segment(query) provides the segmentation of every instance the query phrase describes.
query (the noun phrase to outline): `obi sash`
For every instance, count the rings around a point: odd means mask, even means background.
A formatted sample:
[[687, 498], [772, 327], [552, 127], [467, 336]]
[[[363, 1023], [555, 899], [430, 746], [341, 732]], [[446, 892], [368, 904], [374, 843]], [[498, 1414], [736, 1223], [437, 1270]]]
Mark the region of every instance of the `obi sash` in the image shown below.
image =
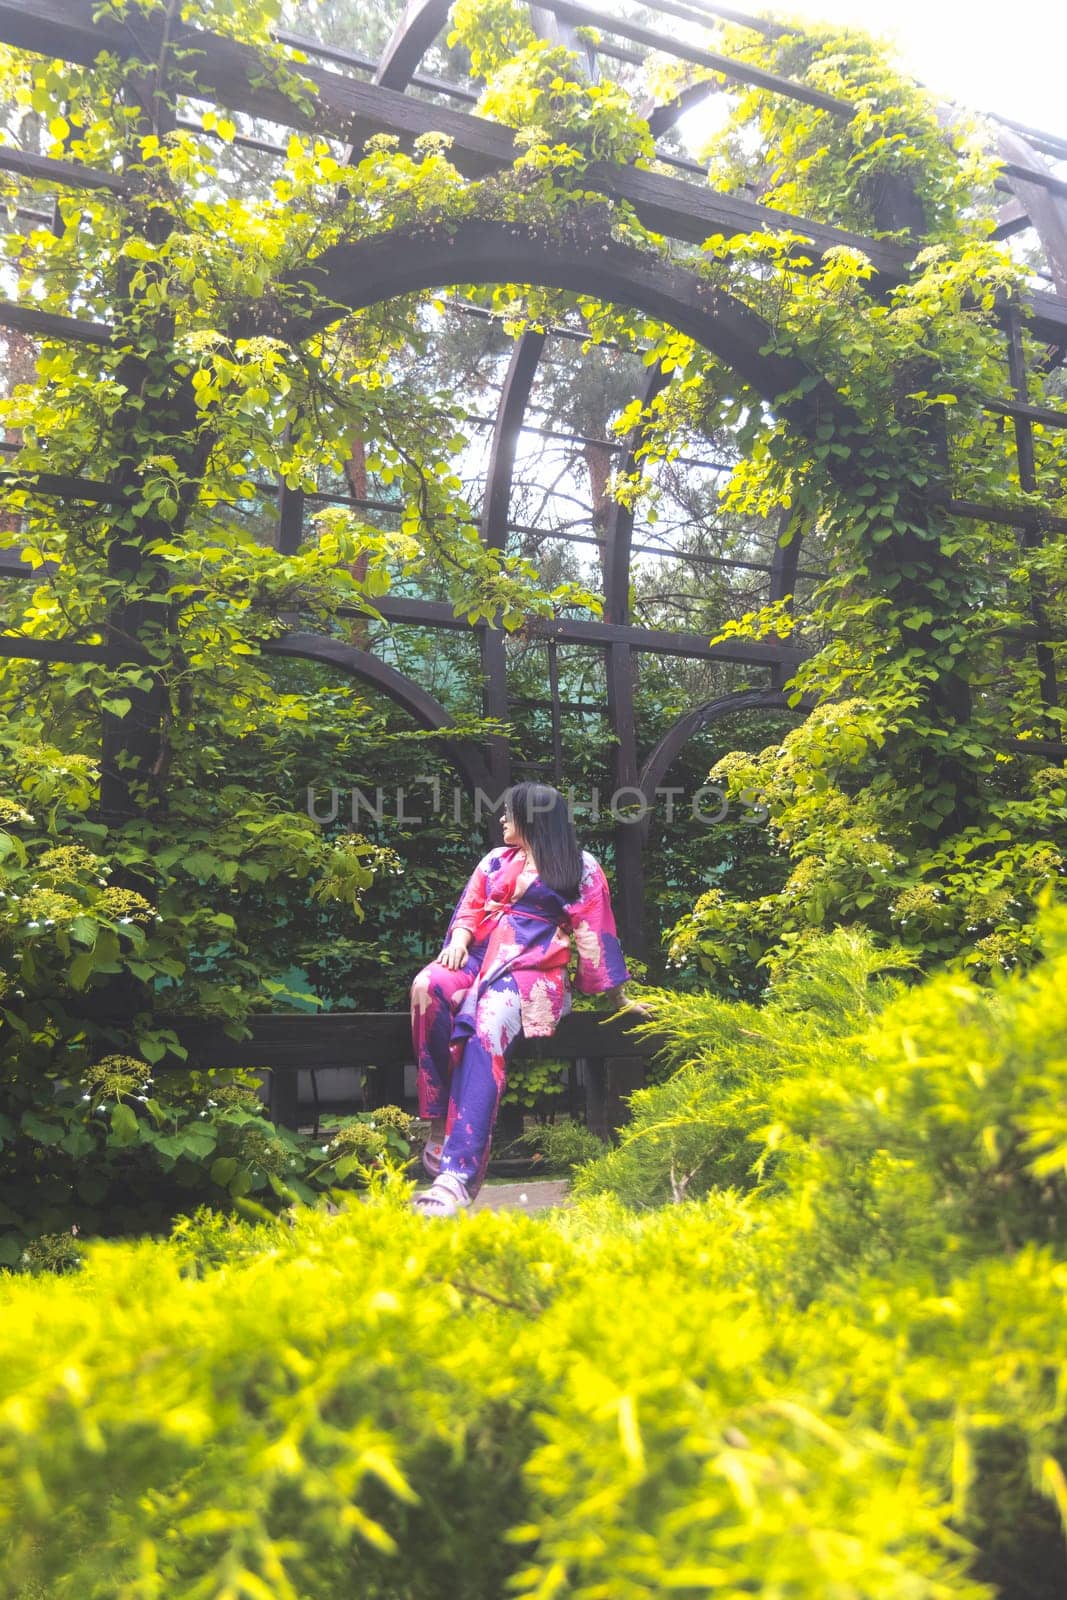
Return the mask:
[[[474, 1034], [476, 1009], [485, 985], [509, 970], [509, 962], [498, 963], [487, 972], [483, 963], [453, 1017], [450, 1039], [453, 1048]], [[550, 928], [558, 927], [561, 919], [562, 905], [560, 914], [552, 915], [516, 904], [510, 900], [488, 900], [483, 908], [482, 921], [473, 942], [481, 943], [490, 937], [504, 912], [512, 917], [540, 923]], [[490, 918], [492, 922], [487, 929], [486, 924]]]

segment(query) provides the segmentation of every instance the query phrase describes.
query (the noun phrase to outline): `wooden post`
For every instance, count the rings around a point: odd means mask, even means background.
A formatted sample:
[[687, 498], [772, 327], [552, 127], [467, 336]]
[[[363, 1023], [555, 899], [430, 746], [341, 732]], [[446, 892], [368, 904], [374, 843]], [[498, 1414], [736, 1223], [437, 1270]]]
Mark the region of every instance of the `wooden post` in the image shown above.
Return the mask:
[[610, 1139], [607, 1115], [605, 1058], [601, 1057], [583, 1057], [585, 1081], [586, 1123], [591, 1132], [606, 1142]]
[[269, 1091], [269, 1113], [271, 1121], [281, 1126], [294, 1130], [299, 1127], [298, 1097], [298, 1073], [294, 1070], [273, 1068], [271, 1072]]

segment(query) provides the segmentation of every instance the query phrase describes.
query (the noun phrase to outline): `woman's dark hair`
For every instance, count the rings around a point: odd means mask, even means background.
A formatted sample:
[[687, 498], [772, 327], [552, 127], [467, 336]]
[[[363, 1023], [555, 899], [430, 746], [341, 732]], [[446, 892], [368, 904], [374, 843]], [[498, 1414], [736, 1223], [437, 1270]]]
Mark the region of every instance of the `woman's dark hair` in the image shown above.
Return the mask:
[[528, 843], [536, 862], [540, 879], [569, 903], [577, 899], [580, 889], [583, 866], [581, 853], [566, 798], [553, 787], [538, 783], [519, 783], [508, 790], [504, 800], [504, 811]]

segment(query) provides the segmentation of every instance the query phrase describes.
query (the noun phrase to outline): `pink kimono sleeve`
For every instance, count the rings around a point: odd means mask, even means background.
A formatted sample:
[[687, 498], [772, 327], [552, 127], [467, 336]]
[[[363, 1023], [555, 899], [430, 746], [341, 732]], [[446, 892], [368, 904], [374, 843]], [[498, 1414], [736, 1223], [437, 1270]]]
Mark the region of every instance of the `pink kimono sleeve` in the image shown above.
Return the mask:
[[616, 928], [607, 879], [599, 863], [589, 856], [582, 880], [579, 899], [566, 908], [577, 951], [578, 960], [574, 983], [579, 993], [588, 995], [607, 991], [626, 981], [629, 976]]
[[475, 935], [481, 923], [488, 891], [488, 865], [492, 858], [491, 853], [480, 861], [474, 870], [457, 904], [445, 934], [445, 942], [449, 940], [454, 929], [464, 929]]

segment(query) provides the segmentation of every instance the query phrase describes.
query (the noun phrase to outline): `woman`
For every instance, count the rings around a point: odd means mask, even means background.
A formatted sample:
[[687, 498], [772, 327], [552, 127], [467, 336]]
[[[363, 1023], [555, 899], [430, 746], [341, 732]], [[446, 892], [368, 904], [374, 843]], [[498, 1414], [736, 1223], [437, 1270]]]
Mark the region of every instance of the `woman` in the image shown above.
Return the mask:
[[427, 1214], [450, 1215], [470, 1204], [483, 1182], [508, 1061], [519, 1037], [549, 1036], [572, 1006], [567, 970], [572, 932], [579, 953], [575, 983], [581, 994], [606, 993], [615, 1004], [625, 1003], [623, 987], [629, 976], [618, 940], [605, 873], [590, 852], [580, 850], [564, 796], [547, 785], [522, 783], [507, 791], [502, 818], [504, 845], [489, 852], [476, 867], [452, 915], [441, 954], [417, 975], [410, 993], [420, 1115], [432, 1124], [422, 1161], [436, 1182], [413, 1200]]

